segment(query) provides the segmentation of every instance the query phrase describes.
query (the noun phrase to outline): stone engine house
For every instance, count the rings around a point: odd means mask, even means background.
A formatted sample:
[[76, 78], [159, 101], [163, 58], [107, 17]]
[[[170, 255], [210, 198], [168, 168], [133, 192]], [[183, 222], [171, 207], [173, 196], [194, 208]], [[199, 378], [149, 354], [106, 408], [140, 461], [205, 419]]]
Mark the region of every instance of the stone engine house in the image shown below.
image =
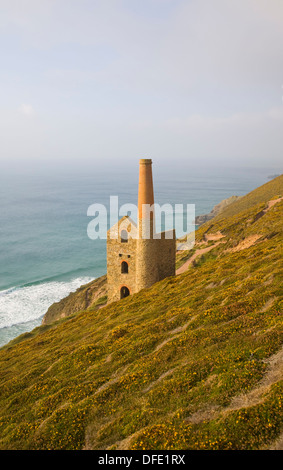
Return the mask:
[[154, 197], [152, 171], [152, 159], [141, 159], [139, 163], [138, 217], [137, 224], [129, 217], [125, 216], [118, 221], [107, 233], [107, 274], [108, 302], [116, 301], [128, 296], [150, 286], [156, 282], [161, 280], [169, 276], [175, 275], [176, 243], [175, 230], [158, 233], [155, 232], [155, 217], [154, 210], [149, 211], [146, 209], [154, 204]]

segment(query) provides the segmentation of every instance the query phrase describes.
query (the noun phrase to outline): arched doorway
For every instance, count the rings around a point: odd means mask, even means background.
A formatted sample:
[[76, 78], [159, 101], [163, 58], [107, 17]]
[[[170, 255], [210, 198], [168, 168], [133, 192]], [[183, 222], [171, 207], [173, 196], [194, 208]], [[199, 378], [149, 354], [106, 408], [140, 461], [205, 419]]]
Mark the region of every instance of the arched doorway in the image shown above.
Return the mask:
[[124, 260], [121, 264], [121, 273], [128, 273], [128, 263], [125, 261]]
[[120, 290], [120, 299], [122, 299], [130, 295], [130, 291], [129, 290], [126, 286], [122, 286]]

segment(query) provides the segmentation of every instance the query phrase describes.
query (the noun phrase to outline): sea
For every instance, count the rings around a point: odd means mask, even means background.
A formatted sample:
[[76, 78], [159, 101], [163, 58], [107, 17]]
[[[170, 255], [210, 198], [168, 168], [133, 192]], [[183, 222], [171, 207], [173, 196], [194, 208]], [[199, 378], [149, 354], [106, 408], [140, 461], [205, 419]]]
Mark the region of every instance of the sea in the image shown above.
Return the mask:
[[[127, 168], [94, 168], [77, 171], [65, 169], [64, 171], [46, 170], [7, 171], [0, 174], [0, 348], [19, 335], [32, 330], [41, 324], [44, 315], [51, 304], [60, 300], [81, 286], [106, 273], [106, 237], [89, 236], [89, 222], [94, 219], [93, 204], [99, 204], [106, 208], [106, 216], [104, 211], [94, 213], [99, 216], [101, 222], [99, 230], [105, 234], [110, 222], [109, 213], [110, 197], [118, 197], [119, 207], [125, 204], [137, 204], [138, 182], [137, 164]], [[176, 165], [172, 169], [168, 164], [160, 171], [154, 166], [154, 180], [155, 202], [161, 205], [193, 204], [195, 208], [195, 215], [206, 214], [220, 201], [233, 195], [242, 196], [259, 186], [269, 181], [269, 176], [275, 169], [231, 168], [223, 169], [199, 168], [191, 169]]]

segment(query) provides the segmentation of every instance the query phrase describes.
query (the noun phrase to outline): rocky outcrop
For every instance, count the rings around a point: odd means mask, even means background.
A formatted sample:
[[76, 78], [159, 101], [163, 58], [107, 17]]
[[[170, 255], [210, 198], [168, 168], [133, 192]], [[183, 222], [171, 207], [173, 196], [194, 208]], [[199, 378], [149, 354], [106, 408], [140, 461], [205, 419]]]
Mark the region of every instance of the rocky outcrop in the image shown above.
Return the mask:
[[196, 217], [195, 220], [195, 224], [197, 225], [201, 225], [210, 220], [216, 216], [221, 212], [229, 205], [234, 202], [241, 198], [239, 197], [241, 196], [232, 196], [228, 198], [221, 201], [220, 203], [213, 207], [212, 211], [208, 214], [201, 215]]
[[106, 304], [107, 286], [107, 276], [105, 275], [80, 287], [76, 291], [71, 293], [66, 297], [50, 306], [48, 310], [43, 317], [42, 324], [48, 324], [71, 315], [80, 311], [93, 308], [98, 308], [104, 304]]

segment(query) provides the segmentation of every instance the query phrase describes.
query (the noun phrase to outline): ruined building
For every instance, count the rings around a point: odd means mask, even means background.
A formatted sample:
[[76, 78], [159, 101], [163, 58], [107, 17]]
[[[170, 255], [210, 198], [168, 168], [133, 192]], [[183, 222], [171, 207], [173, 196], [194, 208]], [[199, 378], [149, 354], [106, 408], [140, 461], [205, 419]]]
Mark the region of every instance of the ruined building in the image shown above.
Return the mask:
[[159, 233], [155, 233], [155, 217], [154, 210], [149, 211], [147, 207], [154, 205], [154, 197], [152, 171], [152, 163], [151, 159], [141, 159], [139, 163], [138, 215], [137, 225], [130, 217], [125, 216], [118, 221], [107, 233], [107, 272], [108, 294], [108, 302], [116, 301], [150, 286], [156, 282], [161, 280], [169, 276], [175, 275], [175, 265], [176, 249], [175, 230]]

